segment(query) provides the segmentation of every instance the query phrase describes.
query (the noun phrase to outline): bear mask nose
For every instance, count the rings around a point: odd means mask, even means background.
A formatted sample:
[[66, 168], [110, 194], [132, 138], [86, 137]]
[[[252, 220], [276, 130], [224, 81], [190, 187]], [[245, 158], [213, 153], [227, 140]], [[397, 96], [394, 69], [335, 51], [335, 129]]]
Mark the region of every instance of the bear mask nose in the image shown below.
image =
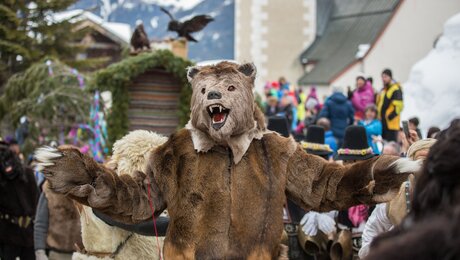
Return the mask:
[[221, 99], [222, 96], [220, 92], [214, 91], [210, 91], [207, 96], [208, 101], [209, 100], [216, 99]]

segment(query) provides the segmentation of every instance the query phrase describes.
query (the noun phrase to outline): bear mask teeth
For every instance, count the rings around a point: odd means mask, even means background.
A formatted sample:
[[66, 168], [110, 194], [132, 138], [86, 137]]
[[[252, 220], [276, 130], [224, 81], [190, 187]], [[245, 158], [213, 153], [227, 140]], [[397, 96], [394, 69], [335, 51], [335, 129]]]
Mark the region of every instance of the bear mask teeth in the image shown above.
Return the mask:
[[219, 104], [216, 104], [208, 106], [208, 113], [211, 118], [211, 123], [213, 128], [216, 130], [220, 129], [225, 123], [228, 116], [228, 114], [230, 110], [226, 108]]

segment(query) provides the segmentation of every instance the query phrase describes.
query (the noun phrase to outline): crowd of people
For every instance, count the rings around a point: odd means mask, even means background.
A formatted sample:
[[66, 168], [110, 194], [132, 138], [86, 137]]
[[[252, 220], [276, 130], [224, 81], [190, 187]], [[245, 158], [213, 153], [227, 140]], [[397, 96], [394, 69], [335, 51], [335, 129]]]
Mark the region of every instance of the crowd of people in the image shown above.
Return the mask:
[[[391, 69], [385, 69], [382, 73], [383, 88], [377, 92], [373, 86], [373, 80], [360, 75], [356, 77], [356, 88], [345, 93], [341, 87], [333, 86], [331, 95], [322, 103], [318, 99], [315, 86], [311, 88], [308, 96], [301, 91], [293, 88], [282, 77], [279, 82], [267, 84], [265, 90], [267, 100], [266, 115], [268, 119], [268, 128], [275, 131], [282, 129], [279, 124], [288, 125], [281, 133], [286, 136], [291, 135], [302, 144], [306, 152], [345, 164], [355, 163], [382, 154], [398, 156], [423, 161], [427, 158], [430, 148], [436, 144], [438, 135], [446, 137], [447, 132], [459, 127], [455, 120], [449, 129], [443, 132], [437, 127], [429, 128], [424, 139], [419, 128], [419, 119], [414, 117], [402, 123], [400, 116], [403, 109], [402, 86], [394, 80]], [[286, 210], [288, 214], [298, 217], [290, 218], [287, 225], [299, 225], [303, 233], [296, 242], [294, 238], [289, 241], [289, 259], [406, 259], [405, 256], [423, 256], [406, 250], [400, 255], [370, 248], [380, 244], [381, 238], [373, 240], [378, 236], [389, 232], [388, 236], [395, 236], [395, 230], [399, 230], [401, 223], [411, 223], [405, 217], [412, 214], [410, 198], [414, 196], [415, 182], [420, 176], [411, 176], [401, 187], [400, 192], [389, 202], [376, 205], [359, 205], [348, 209], [324, 213], [303, 211], [288, 201]], [[416, 259], [431, 259], [426, 256]], [[292, 238], [296, 234], [287, 234]], [[373, 252], [380, 252], [379, 256]]]
[[[404, 130], [401, 126], [401, 113], [403, 109], [403, 88], [393, 77], [391, 69], [384, 69], [381, 75], [383, 88], [379, 91], [375, 89], [372, 78], [361, 75], [357, 75], [354, 89], [348, 87], [346, 92], [341, 86], [331, 86], [332, 94], [327, 96], [322, 103], [318, 96], [316, 87], [311, 86], [307, 95], [302, 88], [295, 88], [283, 77], [274, 82], [268, 82], [265, 86], [265, 116], [270, 117], [285, 117], [288, 123], [290, 132], [297, 141], [305, 139], [307, 127], [311, 125], [320, 125], [325, 129], [327, 141], [336, 155], [338, 149], [342, 147], [345, 130], [349, 125], [359, 125], [365, 127], [368, 143], [375, 154], [380, 154], [386, 149], [393, 150], [396, 154], [404, 153], [408, 148], [401, 135]], [[419, 127], [419, 120], [416, 116], [408, 120], [408, 129], [416, 131], [420, 138], [422, 137]], [[435, 125], [428, 130], [427, 137], [432, 137], [441, 130]]]

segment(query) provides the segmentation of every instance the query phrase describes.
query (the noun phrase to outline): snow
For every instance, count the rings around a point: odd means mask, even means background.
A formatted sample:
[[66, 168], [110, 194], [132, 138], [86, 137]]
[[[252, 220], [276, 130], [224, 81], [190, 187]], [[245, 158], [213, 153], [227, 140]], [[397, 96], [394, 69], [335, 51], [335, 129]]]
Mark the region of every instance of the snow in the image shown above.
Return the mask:
[[154, 17], [150, 20], [150, 24], [152, 28], [156, 29], [158, 26], [159, 17]]
[[87, 19], [101, 26], [114, 35], [121, 39], [124, 43], [128, 44], [130, 40], [132, 32], [130, 25], [125, 23], [105, 22], [102, 18], [90, 12], [79, 9], [67, 11], [52, 14], [54, 15], [49, 18], [53, 21], [60, 22], [69, 19], [70, 22], [76, 22], [81, 21]]
[[123, 7], [124, 8], [130, 10], [135, 8], [136, 6], [134, 3], [128, 2], [124, 4]]
[[193, 8], [205, 0], [142, 0], [140, 1], [146, 4], [155, 4], [160, 6], [164, 6], [166, 7], [171, 6], [174, 8], [185, 11], [193, 9]]
[[216, 32], [212, 34], [212, 39], [214, 40], [218, 40], [220, 38], [220, 34]]
[[409, 80], [403, 85], [404, 99], [405, 107], [402, 114], [402, 119], [407, 119], [413, 116], [418, 116], [421, 122], [420, 129], [425, 130], [432, 126], [437, 126], [443, 128], [447, 127], [452, 119], [460, 117], [460, 89], [459, 85], [460, 79], [460, 12], [447, 21], [444, 26], [444, 33], [439, 39], [435, 47], [421, 60], [414, 65], [410, 73]]

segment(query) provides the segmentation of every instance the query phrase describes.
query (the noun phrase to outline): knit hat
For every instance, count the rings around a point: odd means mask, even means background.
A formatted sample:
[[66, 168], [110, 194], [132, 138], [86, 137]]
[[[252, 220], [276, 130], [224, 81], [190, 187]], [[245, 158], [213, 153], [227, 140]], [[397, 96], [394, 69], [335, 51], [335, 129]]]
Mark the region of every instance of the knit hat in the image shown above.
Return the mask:
[[344, 93], [344, 90], [342, 86], [340, 86], [334, 85], [336, 86], [332, 86], [332, 92], [335, 93]]
[[430, 138], [426, 138], [428, 139], [423, 139], [416, 142], [412, 144], [409, 148], [407, 152], [407, 157], [413, 160], [415, 159], [415, 155], [418, 151], [426, 149], [430, 149], [432, 145], [436, 143], [436, 139]]
[[373, 150], [369, 145], [367, 141], [366, 131], [363, 126], [353, 126], [346, 127], [345, 133], [344, 140], [341, 150], [340, 148], [337, 153], [336, 160], [345, 160], [343, 161], [352, 160], [365, 160], [370, 158], [374, 156]]
[[331, 154], [333, 152], [329, 145], [325, 143], [325, 132], [323, 127], [315, 125], [312, 125], [308, 127], [307, 132], [306, 141], [301, 143], [302, 146], [305, 150], [308, 153], [322, 156]]

